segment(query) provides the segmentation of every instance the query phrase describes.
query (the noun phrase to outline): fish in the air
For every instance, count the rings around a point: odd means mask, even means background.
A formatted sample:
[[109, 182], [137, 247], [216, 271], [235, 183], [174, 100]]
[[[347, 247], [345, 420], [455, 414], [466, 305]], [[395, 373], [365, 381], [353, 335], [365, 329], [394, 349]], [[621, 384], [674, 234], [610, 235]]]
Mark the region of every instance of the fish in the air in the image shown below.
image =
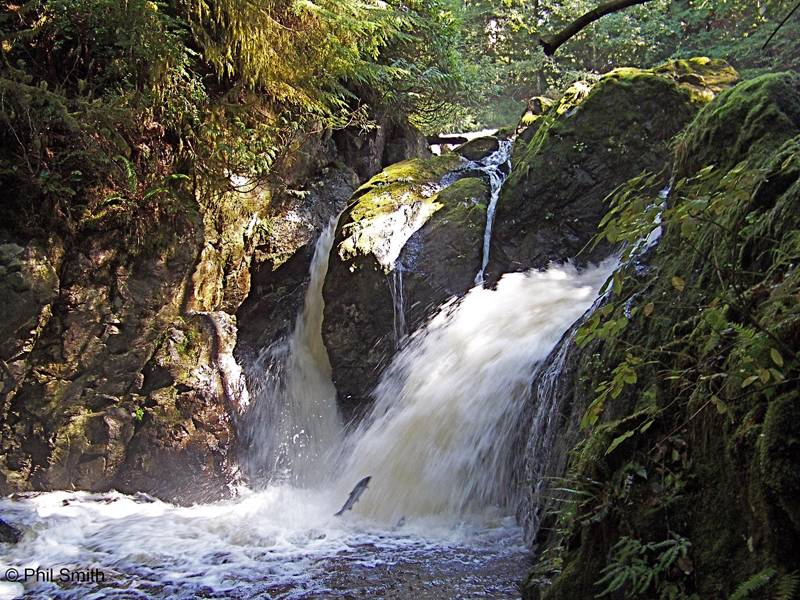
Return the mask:
[[371, 478], [371, 476], [367, 476], [358, 482], [350, 493], [350, 494], [342, 509], [333, 516], [340, 516], [347, 510], [351, 510], [353, 505], [358, 501], [363, 493], [366, 489]]

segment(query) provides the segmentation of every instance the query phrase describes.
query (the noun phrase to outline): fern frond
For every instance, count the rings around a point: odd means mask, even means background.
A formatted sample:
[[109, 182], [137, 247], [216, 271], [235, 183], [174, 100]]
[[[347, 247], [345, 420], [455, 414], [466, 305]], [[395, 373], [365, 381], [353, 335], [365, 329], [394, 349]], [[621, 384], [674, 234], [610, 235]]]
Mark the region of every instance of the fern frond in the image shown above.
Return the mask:
[[800, 587], [800, 574], [796, 571], [792, 573], [784, 575], [778, 582], [776, 592], [774, 596], [774, 600], [794, 600], [797, 596], [798, 590]]
[[729, 600], [743, 600], [749, 596], [754, 592], [760, 589], [769, 583], [774, 578], [777, 573], [776, 569], [766, 568], [752, 577], [748, 580], [740, 585], [730, 597]]

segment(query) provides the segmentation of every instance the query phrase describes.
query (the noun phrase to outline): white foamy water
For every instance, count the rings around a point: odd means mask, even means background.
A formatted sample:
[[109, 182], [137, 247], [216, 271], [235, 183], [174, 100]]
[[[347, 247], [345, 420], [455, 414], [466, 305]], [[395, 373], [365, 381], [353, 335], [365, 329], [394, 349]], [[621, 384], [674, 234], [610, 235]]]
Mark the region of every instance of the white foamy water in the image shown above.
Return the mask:
[[504, 276], [495, 290], [476, 287], [460, 301], [444, 308], [425, 329], [416, 333], [395, 360], [376, 390], [377, 402], [369, 418], [352, 437], [341, 486], [352, 485], [364, 476], [372, 476], [370, 487], [355, 510], [389, 522], [404, 517], [436, 514], [457, 519], [504, 503], [508, 498], [512, 464], [510, 444], [520, 410], [530, 392], [530, 385], [538, 364], [546, 358], [569, 326], [590, 307], [616, 263], [609, 260], [600, 267], [591, 268], [580, 274], [571, 266], [552, 268], [545, 272], [517, 273]]
[[[480, 592], [483, 598], [513, 598], [513, 583], [508, 576], [509, 567], [524, 573], [525, 552], [518, 529], [506, 519], [489, 528], [462, 527], [448, 529], [431, 522], [410, 523], [400, 528], [381, 528], [354, 515], [345, 520], [331, 516], [340, 500], [326, 493], [281, 486], [256, 493], [248, 492], [240, 499], [186, 508], [122, 495], [55, 492], [17, 500], [0, 499], [0, 514], [23, 531], [24, 537], [17, 546], [0, 548], [0, 598], [165, 598], [287, 598], [300, 599], [349, 597], [354, 592], [363, 597], [435, 598]], [[398, 568], [414, 583], [406, 595], [394, 596], [385, 592], [396, 585]], [[68, 582], [72, 573], [95, 573], [89, 580]], [[20, 575], [17, 583], [7, 581], [12, 568]], [[463, 579], [467, 570], [474, 581]], [[31, 574], [23, 581], [26, 568]]]

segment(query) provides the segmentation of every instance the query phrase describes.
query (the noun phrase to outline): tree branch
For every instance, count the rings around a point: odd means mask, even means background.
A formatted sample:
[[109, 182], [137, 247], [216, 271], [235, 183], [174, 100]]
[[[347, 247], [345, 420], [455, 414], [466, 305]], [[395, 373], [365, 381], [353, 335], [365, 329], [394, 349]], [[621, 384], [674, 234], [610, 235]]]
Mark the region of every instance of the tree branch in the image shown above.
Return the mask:
[[555, 35], [545, 38], [540, 38], [539, 43], [543, 47], [545, 55], [552, 56], [558, 48], [588, 25], [606, 15], [635, 5], [642, 4], [650, 0], [610, 0], [581, 16]]
[[797, 10], [800, 6], [800, 2], [798, 2], [781, 22], [776, 28], [763, 45], [762, 50], [766, 49], [767, 46], [773, 38], [788, 20]]

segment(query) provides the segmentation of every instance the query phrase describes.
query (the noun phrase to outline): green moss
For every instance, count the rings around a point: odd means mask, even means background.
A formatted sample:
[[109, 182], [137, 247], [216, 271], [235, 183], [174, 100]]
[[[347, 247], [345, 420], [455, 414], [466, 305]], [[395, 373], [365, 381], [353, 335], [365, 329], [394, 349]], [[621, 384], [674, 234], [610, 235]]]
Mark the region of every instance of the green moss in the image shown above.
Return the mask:
[[687, 130], [678, 149], [679, 169], [681, 173], [692, 173], [704, 166], [713, 164], [721, 169], [728, 169], [742, 160], [758, 161], [763, 160], [789, 139], [800, 133], [800, 74], [792, 72], [766, 75], [740, 84], [724, 92], [705, 107]]
[[488, 200], [487, 193], [489, 188], [481, 178], [465, 178], [457, 181], [450, 186], [439, 192], [438, 199], [444, 206], [482, 206], [484, 214]]
[[342, 227], [343, 240], [339, 245], [339, 254], [343, 261], [359, 254], [376, 253], [376, 248], [386, 243], [387, 230], [383, 221], [398, 211], [404, 205], [410, 207], [408, 213], [399, 218], [409, 220], [408, 227], [420, 227], [435, 212], [442, 207], [435, 190], [444, 175], [460, 164], [460, 156], [449, 154], [428, 160], [412, 159], [392, 165], [375, 176], [355, 192]]
[[739, 75], [725, 60], [700, 57], [686, 60], [675, 60], [660, 66], [653, 70], [655, 74], [673, 79], [680, 85], [692, 91], [694, 97], [701, 101], [709, 101], [717, 94], [742, 81]]
[[644, 75], [653, 75], [674, 81], [680, 87], [689, 92], [691, 99], [697, 103], [704, 104], [710, 101], [718, 94], [724, 90], [738, 83], [741, 79], [738, 74], [726, 61], [719, 59], [710, 59], [702, 57], [685, 60], [678, 60], [669, 62], [653, 69], [620, 68], [611, 72], [603, 77], [617, 80], [634, 78]]
[[457, 181], [443, 190], [436, 196], [436, 200], [441, 206], [435, 217], [437, 222], [459, 229], [470, 229], [477, 228], [481, 229], [485, 228], [487, 206], [489, 201], [490, 189], [484, 181], [478, 178], [466, 178]]
[[[800, 214], [796, 211], [800, 196], [800, 75], [784, 73], [745, 83], [721, 94], [698, 115], [684, 141], [682, 171], [691, 177], [704, 163], [720, 166], [671, 198], [674, 206], [681, 198], [731, 198], [716, 212], [698, 213], [704, 220], [682, 231], [678, 225], [668, 226], [652, 256], [648, 274], [626, 272], [628, 291], [609, 318], [617, 318], [625, 297], [631, 299], [628, 309], [639, 309], [620, 338], [597, 341], [583, 351], [589, 366], [597, 355], [607, 370], [623, 361], [626, 353], [638, 348], [652, 360], [637, 371], [638, 380], [627, 387], [602, 416], [606, 419], [575, 451], [571, 467], [584, 477], [597, 478], [610, 490], [612, 508], [600, 523], [573, 519], [571, 527], [580, 531], [580, 543], [564, 552], [565, 570], [542, 597], [574, 600], [593, 597], [598, 591], [589, 585], [598, 580], [616, 540], [625, 535], [643, 540], [661, 540], [669, 530], [691, 539], [693, 574], [680, 582], [676, 597], [726, 598], [755, 574], [769, 568], [780, 574], [794, 571], [800, 543], [800, 397], [794, 385], [800, 366], [796, 350], [800, 336], [800, 275], [794, 265], [800, 253]], [[657, 409], [655, 424], [645, 432], [638, 431], [607, 456], [602, 453], [610, 438], [635, 425], [627, 420], [651, 404], [649, 393]], [[641, 465], [649, 476], [646, 482], [637, 477], [628, 492], [618, 484], [634, 465]], [[577, 370], [590, 394], [607, 375], [596, 375], [582, 366]], [[734, 166], [745, 157], [750, 160], [748, 172], [764, 174], [747, 180]], [[630, 70], [616, 75], [617, 84], [633, 83], [640, 75]], [[674, 276], [685, 280], [680, 292], [671, 281]], [[650, 303], [649, 317], [640, 310]], [[711, 401], [718, 394], [724, 406]]]
[[502, 140], [507, 140], [511, 139], [515, 132], [515, 128], [511, 126], [502, 127], [498, 129], [494, 136]]

